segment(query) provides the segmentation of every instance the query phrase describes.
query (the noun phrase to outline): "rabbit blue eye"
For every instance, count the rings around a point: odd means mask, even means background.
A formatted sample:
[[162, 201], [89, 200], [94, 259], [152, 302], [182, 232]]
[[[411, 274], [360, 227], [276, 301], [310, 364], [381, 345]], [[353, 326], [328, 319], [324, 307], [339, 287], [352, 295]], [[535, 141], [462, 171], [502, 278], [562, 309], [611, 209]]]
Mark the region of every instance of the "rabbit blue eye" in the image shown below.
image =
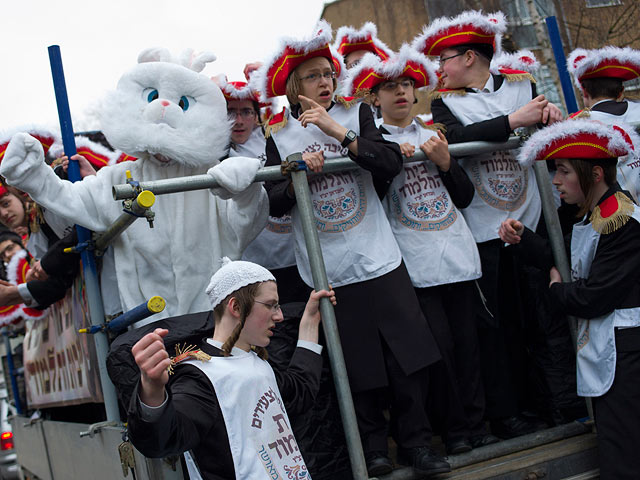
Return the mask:
[[186, 96], [182, 96], [180, 99], [179, 103], [180, 109], [181, 107], [183, 111], [187, 111], [189, 107], [189, 101], [187, 97]]
[[150, 103], [155, 100], [159, 97], [158, 91], [154, 89], [155, 90], [150, 91], [147, 97], [148, 102]]

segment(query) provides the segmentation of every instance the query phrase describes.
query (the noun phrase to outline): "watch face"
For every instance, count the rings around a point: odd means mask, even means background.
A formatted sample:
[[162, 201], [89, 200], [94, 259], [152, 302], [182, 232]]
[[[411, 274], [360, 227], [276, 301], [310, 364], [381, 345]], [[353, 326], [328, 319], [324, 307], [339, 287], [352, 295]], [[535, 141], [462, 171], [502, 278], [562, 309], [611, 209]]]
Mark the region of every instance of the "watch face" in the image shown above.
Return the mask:
[[353, 130], [349, 130], [346, 135], [346, 139], [347, 137], [350, 141], [354, 141], [355, 140], [357, 136], [355, 132]]

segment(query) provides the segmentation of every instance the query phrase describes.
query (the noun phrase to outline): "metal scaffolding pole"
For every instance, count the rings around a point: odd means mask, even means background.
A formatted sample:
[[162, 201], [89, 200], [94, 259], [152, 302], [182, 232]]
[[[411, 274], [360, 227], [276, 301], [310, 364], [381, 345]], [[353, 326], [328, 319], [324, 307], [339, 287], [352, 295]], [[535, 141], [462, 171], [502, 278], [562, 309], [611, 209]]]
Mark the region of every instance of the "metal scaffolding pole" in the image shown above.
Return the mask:
[[[356, 480], [368, 478], [367, 470], [360, 437], [344, 359], [333, 305], [328, 298], [322, 298], [320, 302], [320, 308], [322, 316], [322, 323], [328, 348], [328, 352], [335, 384], [353, 475]], [[287, 157], [285, 164], [293, 165], [297, 164], [298, 169], [290, 172], [296, 199], [296, 203], [302, 224], [315, 290], [328, 290], [329, 286], [314, 215], [306, 169], [301, 153], [295, 153]]]

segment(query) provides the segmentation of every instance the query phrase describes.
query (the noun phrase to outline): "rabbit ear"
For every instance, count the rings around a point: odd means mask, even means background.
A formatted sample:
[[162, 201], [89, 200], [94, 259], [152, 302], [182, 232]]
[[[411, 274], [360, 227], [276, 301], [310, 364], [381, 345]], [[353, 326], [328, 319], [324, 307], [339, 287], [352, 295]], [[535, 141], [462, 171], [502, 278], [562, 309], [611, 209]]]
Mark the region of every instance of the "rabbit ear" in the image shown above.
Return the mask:
[[179, 57], [178, 62], [182, 65], [196, 72], [201, 72], [205, 67], [207, 63], [212, 62], [216, 60], [216, 56], [211, 52], [206, 51], [197, 53], [192, 49], [187, 49], [182, 52]]
[[168, 49], [161, 47], [152, 47], [144, 50], [138, 55], [138, 63], [157, 62], [172, 62], [172, 57]]

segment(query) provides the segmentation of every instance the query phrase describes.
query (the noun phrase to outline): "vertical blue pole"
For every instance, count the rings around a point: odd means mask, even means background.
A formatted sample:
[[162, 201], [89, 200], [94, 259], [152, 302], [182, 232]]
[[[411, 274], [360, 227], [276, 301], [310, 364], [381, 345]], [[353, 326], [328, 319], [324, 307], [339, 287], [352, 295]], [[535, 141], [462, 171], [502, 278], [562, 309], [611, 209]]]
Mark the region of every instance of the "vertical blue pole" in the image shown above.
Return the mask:
[[550, 16], [545, 19], [546, 24], [558, 71], [568, 113], [571, 114], [578, 111], [578, 107], [572, 82], [566, 66], [566, 59], [558, 26], [557, 21], [555, 16]]
[[[62, 138], [65, 153], [69, 158], [77, 153], [73, 131], [60, 50], [59, 46], [53, 45], [48, 47], [50, 61]], [[104, 321], [104, 309], [99, 284], [96, 262], [92, 251], [86, 249], [81, 252], [85, 286], [91, 322], [92, 325], [101, 325]], [[106, 358], [108, 351], [108, 343], [105, 333], [97, 333], [94, 337], [99, 370], [99, 374], [105, 405], [107, 421], [119, 421], [120, 417], [115, 389], [108, 377], [106, 366]], [[78, 162], [69, 160], [68, 179], [73, 182], [81, 180]], [[76, 225], [79, 243], [88, 242], [91, 238], [91, 232], [86, 228]]]
[[7, 357], [7, 363], [14, 401], [15, 406], [17, 413], [21, 415], [23, 411], [18, 388], [17, 377], [15, 366], [13, 360], [13, 356], [7, 327], [2, 327], [2, 334], [4, 337], [5, 348]]

